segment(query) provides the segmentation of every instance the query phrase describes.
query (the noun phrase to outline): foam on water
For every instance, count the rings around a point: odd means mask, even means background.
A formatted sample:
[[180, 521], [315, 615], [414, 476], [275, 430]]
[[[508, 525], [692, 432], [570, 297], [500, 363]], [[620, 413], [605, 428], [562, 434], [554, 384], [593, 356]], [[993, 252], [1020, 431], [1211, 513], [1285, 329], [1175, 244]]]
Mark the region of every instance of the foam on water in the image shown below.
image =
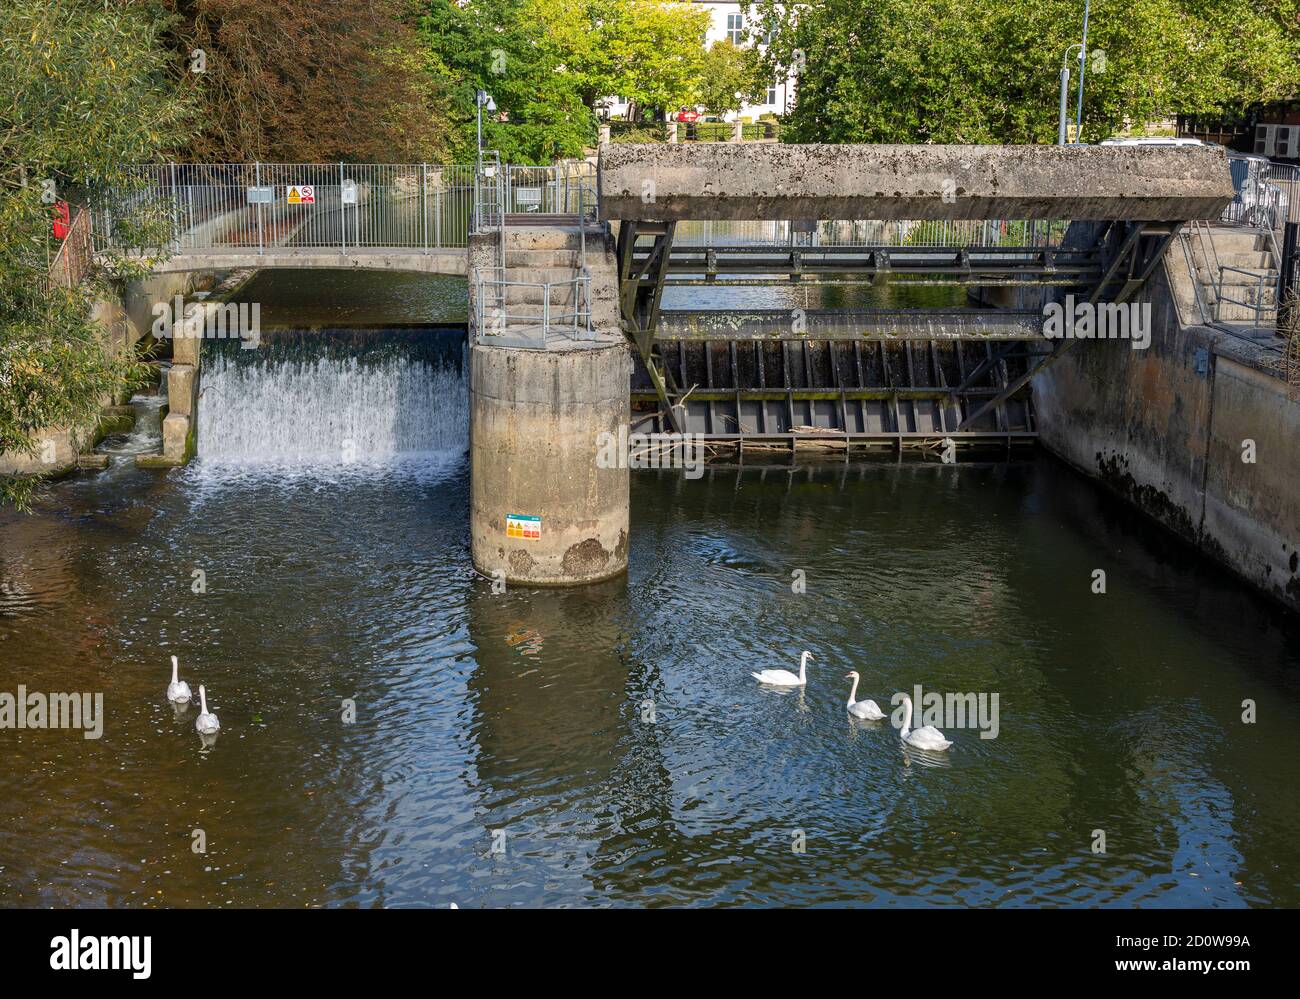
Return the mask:
[[377, 469], [400, 471], [443, 469], [458, 464], [466, 449], [468, 437], [468, 401], [462, 352], [433, 354], [408, 341], [375, 339], [351, 353], [336, 342], [312, 343], [304, 338], [284, 349], [255, 352], [252, 357], [228, 349], [206, 353], [198, 412], [198, 465], [201, 476], [216, 469], [223, 475], [270, 470], [333, 482], [373, 473]]

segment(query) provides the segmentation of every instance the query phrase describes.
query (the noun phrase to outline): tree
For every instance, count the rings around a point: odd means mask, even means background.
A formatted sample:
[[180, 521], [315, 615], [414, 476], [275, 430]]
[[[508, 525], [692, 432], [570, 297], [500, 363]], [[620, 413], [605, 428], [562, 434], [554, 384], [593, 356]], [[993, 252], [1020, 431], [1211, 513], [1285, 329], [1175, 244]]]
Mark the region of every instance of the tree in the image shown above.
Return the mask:
[[[760, 15], [775, 35], [766, 53], [771, 74], [797, 73], [796, 101], [783, 136], [795, 142], [1054, 142], [1057, 134], [1058, 76], [1065, 49], [1079, 40], [1082, 19], [1079, 4], [1062, 0], [815, 0], [791, 10], [771, 0], [761, 0]], [[1294, 96], [1300, 86], [1300, 33], [1295, 27], [1297, 0], [1265, 0], [1253, 5], [1223, 5], [1212, 0], [1094, 0], [1089, 25], [1089, 59], [1084, 107], [1084, 139], [1097, 142], [1131, 122], [1145, 122], [1174, 114], [1239, 110], [1252, 103]]]
[[446, 81], [431, 69], [414, 26], [414, 7], [408, 0], [369, 0], [360, 4], [335, 0], [135, 0], [147, 6], [158, 1], [175, 14], [167, 39], [190, 70], [186, 78], [202, 99], [201, 125], [187, 153], [190, 160], [223, 162], [278, 161], [291, 162], [373, 161], [380, 162], [439, 160], [449, 155], [455, 121], [446, 113]]
[[578, 157], [596, 139], [595, 109], [601, 98], [617, 93], [643, 108], [661, 108], [694, 102], [701, 82], [707, 12], [687, 5], [656, 0], [427, 0], [420, 23], [433, 73], [452, 82], [451, 91], [464, 138], [460, 146], [474, 149], [475, 93], [480, 88], [492, 94], [499, 112], [485, 120], [485, 142], [513, 162], [546, 163], [560, 157]]
[[758, 101], [764, 97], [768, 85], [763, 59], [756, 48], [737, 46], [727, 38], [716, 42], [709, 49], [704, 59], [698, 102], [708, 110], [718, 114], [739, 110], [743, 103]]
[[[87, 288], [50, 288], [48, 281], [52, 197], [74, 199], [122, 180], [122, 166], [154, 158], [160, 149], [185, 137], [193, 108], [176, 87], [177, 70], [159, 41], [163, 24], [148, 8], [126, 4], [108, 5], [87, 0], [7, 0], [0, 8], [0, 169], [0, 449], [32, 456], [38, 454], [38, 433], [45, 428], [81, 425], [94, 419], [105, 399], [126, 386], [138, 371], [132, 361], [107, 349], [100, 328], [90, 318], [92, 295]], [[25, 505], [33, 490], [34, 480], [5, 477], [0, 478], [0, 499]]]

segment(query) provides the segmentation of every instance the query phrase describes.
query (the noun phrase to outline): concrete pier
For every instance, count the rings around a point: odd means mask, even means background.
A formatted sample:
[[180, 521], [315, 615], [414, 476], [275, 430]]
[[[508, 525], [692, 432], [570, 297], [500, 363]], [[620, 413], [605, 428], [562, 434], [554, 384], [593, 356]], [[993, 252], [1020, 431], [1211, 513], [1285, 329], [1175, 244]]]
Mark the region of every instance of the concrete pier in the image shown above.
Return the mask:
[[626, 467], [598, 467], [601, 434], [609, 433], [616, 441], [628, 422], [631, 360], [627, 345], [615, 341], [567, 350], [540, 350], [476, 344], [471, 351], [471, 532], [473, 561], [478, 571], [524, 585], [575, 585], [612, 577], [626, 571], [629, 523], [629, 474]]
[[[505, 238], [506, 276], [511, 283], [504, 304], [487, 310], [488, 330], [479, 331], [472, 300], [470, 372], [471, 539], [473, 562], [479, 571], [521, 586], [562, 586], [592, 583], [626, 571], [629, 530], [629, 473], [624, 461], [609, 462], [609, 440], [625, 441], [630, 409], [631, 351], [619, 326], [614, 256], [604, 231], [593, 227], [583, 234], [574, 226], [508, 226]], [[574, 287], [565, 283], [577, 275], [585, 245], [593, 329], [579, 333], [541, 332], [542, 295], [549, 299], [553, 316], [576, 307]], [[471, 236], [469, 252], [472, 267], [493, 275], [499, 235]]]

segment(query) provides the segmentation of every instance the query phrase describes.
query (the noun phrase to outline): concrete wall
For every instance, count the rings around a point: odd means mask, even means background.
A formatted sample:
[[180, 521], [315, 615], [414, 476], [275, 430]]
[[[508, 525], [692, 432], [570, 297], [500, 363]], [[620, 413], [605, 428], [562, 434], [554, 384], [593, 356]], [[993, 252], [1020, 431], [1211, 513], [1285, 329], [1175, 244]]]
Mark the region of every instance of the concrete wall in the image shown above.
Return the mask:
[[[1188, 266], [1181, 246], [1176, 242], [1138, 300], [1152, 305], [1153, 341], [1146, 351], [1134, 351], [1126, 341], [1082, 341], [1032, 383], [1043, 445], [1085, 473], [1093, 476], [1192, 545], [1293, 610], [1300, 610], [1300, 490], [1300, 401], [1291, 398], [1268, 353], [1247, 340], [1198, 323]], [[1242, 461], [1246, 441], [1254, 441], [1256, 461]]]
[[[107, 349], [119, 353], [132, 349], [150, 330], [153, 322], [152, 307], [155, 302], [169, 300], [177, 294], [186, 294], [201, 277], [191, 274], [169, 274], [154, 276], [129, 284], [120, 297], [101, 298], [92, 308], [92, 317], [102, 329]], [[0, 474], [63, 474], [76, 467], [78, 455], [95, 443], [95, 425], [47, 428], [40, 433], [40, 449], [36, 455], [30, 456], [0, 451]], [[101, 404], [106, 407], [126, 400], [105, 398]]]

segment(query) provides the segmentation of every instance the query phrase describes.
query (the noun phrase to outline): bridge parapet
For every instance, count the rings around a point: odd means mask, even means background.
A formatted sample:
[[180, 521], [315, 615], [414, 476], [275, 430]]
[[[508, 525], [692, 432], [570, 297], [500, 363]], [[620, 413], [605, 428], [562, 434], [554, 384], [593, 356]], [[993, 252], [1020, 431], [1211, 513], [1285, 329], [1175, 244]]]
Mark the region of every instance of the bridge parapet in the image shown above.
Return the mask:
[[770, 220], [823, 219], [1049, 219], [1176, 222], [1217, 217], [1235, 194], [1225, 152], [1213, 147], [916, 145], [724, 144], [691, 146], [619, 144], [602, 147], [598, 169], [602, 219], [672, 221], [695, 219]]

